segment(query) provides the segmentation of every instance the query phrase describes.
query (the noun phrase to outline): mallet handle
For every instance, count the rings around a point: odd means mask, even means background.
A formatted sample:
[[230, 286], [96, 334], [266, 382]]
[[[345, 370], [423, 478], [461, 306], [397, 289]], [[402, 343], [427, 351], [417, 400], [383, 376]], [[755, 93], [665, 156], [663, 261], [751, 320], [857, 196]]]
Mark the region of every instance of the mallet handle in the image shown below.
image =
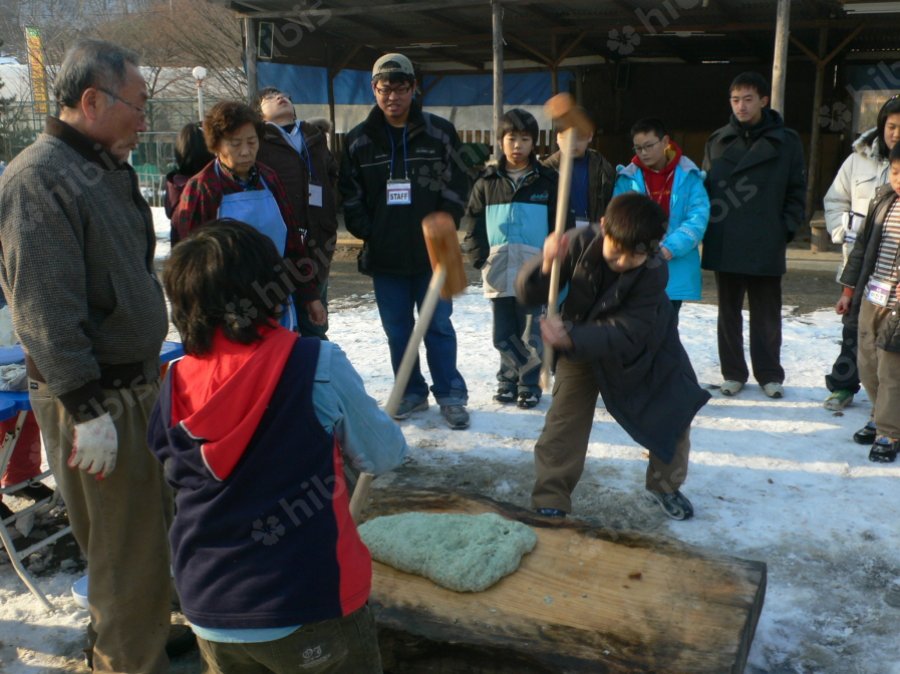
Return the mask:
[[[564, 132], [560, 149], [560, 174], [558, 188], [555, 229], [557, 240], [561, 238], [565, 232], [568, 213], [573, 162], [572, 155], [576, 129], [571, 128]], [[558, 312], [558, 305], [560, 269], [559, 259], [555, 258], [552, 263], [548, 298], [547, 317], [557, 316]], [[554, 356], [553, 347], [544, 341], [544, 359], [541, 375], [541, 384], [544, 391], [549, 391], [551, 387], [551, 368]]]
[[[419, 347], [429, 327], [438, 302], [442, 288], [447, 277], [447, 269], [442, 265], [436, 265], [429, 286], [421, 306], [414, 330], [408, 342], [396, 376], [394, 384], [384, 410], [391, 417], [398, 409], [418, 354]], [[374, 476], [368, 473], [361, 473], [350, 501], [350, 513], [354, 521], [358, 522]]]

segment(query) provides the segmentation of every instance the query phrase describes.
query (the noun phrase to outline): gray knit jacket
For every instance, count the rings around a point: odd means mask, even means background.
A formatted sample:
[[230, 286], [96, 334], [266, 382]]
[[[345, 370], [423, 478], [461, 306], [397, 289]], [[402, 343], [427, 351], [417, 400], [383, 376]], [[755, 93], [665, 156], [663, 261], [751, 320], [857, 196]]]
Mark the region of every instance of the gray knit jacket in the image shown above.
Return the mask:
[[51, 117], [43, 134], [11, 162], [0, 179], [0, 283], [11, 309], [14, 327], [22, 344], [51, 390], [77, 419], [95, 417], [99, 412], [85, 415], [85, 405], [102, 399], [100, 388], [101, 366], [142, 363], [146, 377], [158, 371], [158, 355], [169, 326], [162, 289], [153, 271], [155, 240], [151, 211], [139, 192], [135, 172], [126, 164], [117, 164], [75, 129]]

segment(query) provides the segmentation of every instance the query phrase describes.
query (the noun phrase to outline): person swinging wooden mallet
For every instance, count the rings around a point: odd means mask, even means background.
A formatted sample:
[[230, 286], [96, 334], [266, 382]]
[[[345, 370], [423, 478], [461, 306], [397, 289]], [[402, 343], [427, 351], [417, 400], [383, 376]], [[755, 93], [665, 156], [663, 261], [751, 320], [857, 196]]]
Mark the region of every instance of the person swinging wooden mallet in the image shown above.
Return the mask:
[[[394, 385], [384, 410], [391, 417], [397, 411], [417, 357], [419, 347], [429, 326], [439, 299], [448, 300], [464, 291], [467, 283], [455, 222], [450, 214], [443, 212], [434, 212], [424, 218], [422, 224], [424, 238], [433, 272], [429, 286], [422, 303], [414, 330], [408, 342], [396, 376]], [[364, 504], [367, 498], [373, 476], [367, 473], [361, 473], [350, 501], [350, 514], [358, 522]]]
[[[559, 182], [555, 224], [555, 233], [558, 239], [562, 237], [566, 228], [573, 162], [573, 150], [576, 140], [576, 135], [589, 136], [593, 133], [593, 125], [585, 113], [575, 102], [571, 94], [561, 93], [550, 98], [545, 105], [545, 112], [551, 118], [558, 129], [558, 140], [560, 148]], [[552, 264], [547, 309], [547, 318], [558, 315], [559, 282], [560, 272], [559, 260], [555, 259]], [[541, 375], [541, 386], [545, 392], [551, 389], [551, 373], [554, 355], [553, 347], [544, 341], [544, 358]]]

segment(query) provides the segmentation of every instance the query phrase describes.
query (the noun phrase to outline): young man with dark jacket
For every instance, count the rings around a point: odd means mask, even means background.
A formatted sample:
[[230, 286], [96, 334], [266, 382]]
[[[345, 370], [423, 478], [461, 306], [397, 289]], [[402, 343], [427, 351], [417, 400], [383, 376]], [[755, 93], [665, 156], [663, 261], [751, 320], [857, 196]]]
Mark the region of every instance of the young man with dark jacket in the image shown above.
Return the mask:
[[714, 132], [707, 141], [703, 168], [707, 174], [706, 184], [710, 199], [710, 219], [703, 242], [702, 267], [715, 272], [718, 295], [718, 345], [722, 378], [721, 392], [729, 396], [738, 394], [750, 376], [744, 356], [741, 314], [745, 293], [749, 298], [750, 321], [750, 353], [754, 376], [769, 398], [783, 398], [784, 371], [780, 363], [781, 336], [781, 278], [786, 270], [786, 247], [804, 219], [805, 197], [805, 176], [802, 144], [796, 132], [786, 128], [780, 115], [767, 107], [769, 100], [769, 84], [759, 73], [747, 72], [736, 77], [730, 87], [730, 101], [733, 113], [728, 124]]
[[[432, 274], [421, 225], [423, 217], [435, 211], [447, 211], [457, 222], [463, 213], [468, 183], [458, 152], [460, 140], [451, 122], [423, 111], [414, 98], [416, 83], [413, 65], [403, 54], [388, 54], [378, 59], [373, 67], [372, 88], [376, 103], [366, 120], [346, 134], [339, 181], [347, 230], [365, 242], [368, 270], [373, 277], [376, 302], [389, 345], [395, 375], [414, 327], [414, 308], [421, 304]], [[457, 369], [457, 340], [451, 320], [452, 302], [440, 300], [424, 339], [433, 385], [431, 389], [450, 428], [465, 429], [469, 424], [466, 383]], [[428, 407], [428, 387], [416, 362], [395, 418], [404, 419]]]
[[858, 320], [858, 347], [857, 358], [860, 379], [872, 403], [872, 417], [868, 424], [854, 435], [854, 440], [861, 443], [873, 442], [869, 455], [869, 461], [885, 463], [895, 461], [900, 447], [900, 321], [897, 309], [900, 298], [898, 293], [900, 246], [900, 210], [897, 206], [900, 189], [900, 143], [890, 151], [889, 184], [878, 188], [869, 208], [862, 233], [856, 240], [840, 279], [845, 288], [835, 308], [838, 314], [848, 314]]
[[[257, 159], [275, 171], [286, 190], [294, 210], [307, 233], [307, 250], [314, 266], [316, 283], [321, 301], [327, 310], [327, 292], [329, 271], [337, 235], [337, 209], [336, 196], [338, 165], [327, 144], [326, 134], [330, 129], [330, 123], [325, 120], [297, 121], [294, 107], [288, 95], [272, 86], [259, 91], [258, 108], [266, 124], [261, 138]], [[318, 325], [312, 323], [305, 312], [298, 312], [298, 320], [301, 336], [325, 338], [328, 324]]]

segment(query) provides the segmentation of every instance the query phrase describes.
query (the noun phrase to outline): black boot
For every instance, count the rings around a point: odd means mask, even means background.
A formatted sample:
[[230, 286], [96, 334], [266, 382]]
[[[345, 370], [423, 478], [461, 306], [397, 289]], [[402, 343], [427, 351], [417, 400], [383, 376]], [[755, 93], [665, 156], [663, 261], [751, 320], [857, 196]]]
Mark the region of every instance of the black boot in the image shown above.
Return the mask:
[[877, 434], [877, 430], [874, 421], [869, 421], [865, 426], [854, 433], [853, 438], [854, 442], [865, 445], [871, 444], [875, 441]]
[[900, 446], [900, 440], [895, 440], [882, 436], [876, 440], [872, 446], [868, 457], [870, 461], [880, 463], [891, 463], [896, 460]]

